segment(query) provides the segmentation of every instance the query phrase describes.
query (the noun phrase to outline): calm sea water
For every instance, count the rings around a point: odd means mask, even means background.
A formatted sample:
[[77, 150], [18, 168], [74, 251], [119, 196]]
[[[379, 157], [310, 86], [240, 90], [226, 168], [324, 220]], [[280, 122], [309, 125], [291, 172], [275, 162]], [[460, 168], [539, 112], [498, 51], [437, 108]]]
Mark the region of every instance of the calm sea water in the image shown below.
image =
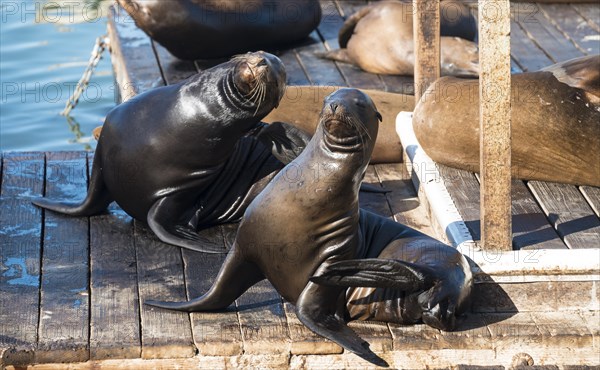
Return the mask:
[[45, 151], [93, 149], [97, 142], [90, 136], [93, 129], [102, 124], [104, 117], [115, 104], [114, 95], [113, 76], [109, 52], [105, 51], [93, 77], [89, 88], [71, 114], [72, 121], [64, 117], [60, 113], [87, 65], [96, 38], [106, 33], [106, 10], [100, 10], [97, 17], [89, 7], [89, 0], [82, 0], [80, 8], [73, 5], [57, 9], [45, 8], [50, 2], [27, 0], [0, 0], [0, 72], [1, 88], [0, 111], [0, 151]]

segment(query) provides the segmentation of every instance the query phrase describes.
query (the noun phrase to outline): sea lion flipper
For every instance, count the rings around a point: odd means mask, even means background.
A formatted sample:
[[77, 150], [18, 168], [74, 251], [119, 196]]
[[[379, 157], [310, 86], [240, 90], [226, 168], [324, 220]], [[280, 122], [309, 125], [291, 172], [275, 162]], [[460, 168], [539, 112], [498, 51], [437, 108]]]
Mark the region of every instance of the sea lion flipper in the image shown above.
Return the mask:
[[96, 162], [100, 160], [99, 148], [94, 158], [94, 163], [86, 197], [81, 203], [67, 202], [60, 200], [54, 200], [47, 198], [32, 198], [32, 203], [42, 208], [72, 216], [89, 216], [98, 214], [105, 210], [113, 200], [104, 183], [102, 176], [102, 165]]
[[202, 296], [187, 302], [167, 302], [148, 300], [144, 302], [147, 305], [162, 308], [188, 312], [211, 311], [225, 309], [250, 287], [256, 283], [264, 279], [264, 275], [256, 265], [243, 259], [238, 250], [234, 247], [227, 256], [210, 290]]
[[354, 33], [355, 28], [359, 21], [370, 12], [371, 12], [372, 8], [371, 6], [366, 6], [353, 14], [346, 20], [340, 29], [338, 36], [338, 42], [341, 48], [346, 48], [348, 43], [348, 42]]
[[192, 250], [207, 253], [223, 253], [224, 249], [216, 246], [206, 245], [197, 233], [189, 225], [177, 224], [178, 221], [171, 216], [178, 213], [172, 211], [179, 209], [179, 204], [176, 199], [175, 195], [162, 198], [155, 202], [148, 212], [147, 217], [147, 222], [150, 228], [160, 240], [166, 243]]
[[364, 359], [378, 366], [388, 367], [387, 362], [371, 351], [367, 342], [362, 339], [350, 328], [346, 324], [340, 316], [335, 314], [336, 310], [335, 304], [340, 293], [339, 288], [325, 287], [309, 282], [301, 294], [296, 304], [296, 315], [301, 322], [314, 332], [326, 338], [331, 340]]
[[347, 49], [343, 48], [344, 49], [337, 49], [329, 51], [323, 52], [315, 52], [315, 55], [320, 58], [350, 64], [355, 64], [348, 54]]
[[277, 121], [269, 125], [265, 125], [257, 132], [256, 137], [259, 141], [263, 142], [267, 147], [271, 147], [272, 154], [280, 161], [284, 164], [287, 164], [294, 160], [304, 149], [310, 140], [311, 135], [299, 128], [291, 124], [283, 122]]
[[427, 289], [432, 283], [435, 278], [435, 273], [426, 267], [398, 260], [384, 259], [359, 259], [357, 260], [349, 260], [336, 262], [324, 268], [317, 274], [309, 279], [318, 284], [326, 286], [361, 287], [392, 288], [403, 290], [409, 292]]

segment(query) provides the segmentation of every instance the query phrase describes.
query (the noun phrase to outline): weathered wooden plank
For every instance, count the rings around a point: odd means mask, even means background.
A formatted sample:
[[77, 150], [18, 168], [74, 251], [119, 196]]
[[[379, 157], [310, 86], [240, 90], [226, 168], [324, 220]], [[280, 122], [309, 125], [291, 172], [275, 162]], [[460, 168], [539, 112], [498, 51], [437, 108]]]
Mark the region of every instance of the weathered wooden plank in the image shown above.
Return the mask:
[[137, 263], [137, 271], [140, 303], [141, 319], [142, 358], [177, 358], [194, 356], [196, 349], [193, 342], [189, 315], [186, 313], [150, 307], [142, 303], [146, 300], [182, 301], [187, 299], [185, 292], [183, 265], [180, 248], [162, 243], [156, 237], [146, 226], [141, 225], [138, 221], [134, 221], [134, 229]]
[[441, 73], [440, 58], [440, 11], [439, 0], [413, 0], [413, 24], [415, 63], [414, 79], [415, 83], [415, 97], [418, 101], [431, 83], [440, 77]]
[[296, 50], [300, 63], [305, 71], [312, 85], [325, 87], [330, 86], [347, 86], [347, 83], [339, 71], [335, 63], [332, 61], [322, 59], [316, 56], [314, 52], [322, 52], [326, 50], [320, 39], [318, 32], [315, 29], [309, 36], [309, 40], [306, 45], [296, 48]]
[[[290, 49], [276, 54], [281, 60], [284, 64], [286, 70], [287, 76], [287, 85], [309, 85], [310, 82], [306, 73], [300, 64], [298, 57], [294, 49]], [[284, 95], [284, 100], [286, 97]]]
[[352, 321], [347, 324], [351, 328], [364, 340], [369, 343], [369, 347], [373, 352], [380, 353], [390, 352], [393, 348], [393, 339], [387, 323], [370, 321]]
[[133, 219], [114, 204], [109, 207], [109, 213], [90, 217], [90, 284], [91, 288], [90, 339], [90, 358], [96, 360], [114, 358], [137, 358], [141, 357], [140, 314], [137, 278], [135, 249], [133, 235]]
[[[482, 313], [491, 312], [559, 312], [582, 310], [598, 310], [599, 306], [595, 291], [596, 287], [594, 281], [529, 281], [525, 283], [509, 283], [479, 282], [474, 285], [472, 300], [472, 312]], [[538, 256], [534, 253], [526, 257], [529, 263], [535, 264]], [[487, 257], [493, 261], [495, 256], [491, 254]], [[523, 258], [515, 254], [516, 258]]]
[[155, 86], [160, 86], [165, 84], [162, 78], [157, 60], [153, 51], [150, 38], [136, 26], [133, 20], [122, 7], [116, 4], [109, 13], [108, 32], [111, 43], [111, 58], [115, 72], [119, 95], [117, 101], [122, 102]]
[[384, 90], [388, 92], [411, 95], [415, 95], [414, 82], [414, 76], [386, 75], [380, 75], [381, 80], [384, 84]]
[[[40, 299], [40, 312], [38, 346], [34, 360], [39, 363], [65, 363], [89, 360], [89, 228], [88, 219], [84, 217], [70, 217], [45, 210], [42, 262], [42, 273]], [[46, 174], [45, 195], [49, 197], [79, 200], [86, 196], [87, 184], [87, 161], [85, 152], [54, 152], [46, 154]]]
[[580, 189], [581, 192], [584, 196], [590, 206], [598, 217], [600, 217], [600, 188], [596, 187], [586, 186], [581, 186]]
[[567, 247], [557, 234], [553, 227], [549, 223], [545, 215], [524, 183], [519, 180], [513, 180], [512, 185], [512, 202], [513, 246], [515, 250], [524, 249], [566, 249]]
[[0, 348], [7, 349], [0, 356], [0, 363], [20, 365], [32, 362], [37, 340], [39, 309], [40, 263], [40, 250], [42, 230], [42, 211], [30, 202], [30, 197], [44, 195], [44, 153], [6, 153], [2, 159], [2, 177], [0, 198]]
[[481, 240], [480, 225], [480, 212], [479, 189], [479, 183], [473, 173], [452, 168], [438, 164], [438, 170], [450, 195], [467, 227], [474, 241], [479, 244]]
[[[191, 322], [194, 341], [200, 355], [217, 356], [235, 356], [243, 354], [243, 346], [239, 321], [234, 303], [224, 312], [191, 313]], [[187, 295], [190, 299], [198, 297], [207, 292], [214, 282], [227, 254], [216, 254], [200, 253], [184, 249], [182, 250], [185, 269], [185, 276]], [[201, 231], [200, 236], [204, 239], [204, 243], [224, 247], [223, 235], [219, 226]]]
[[389, 324], [390, 331], [392, 335], [394, 351], [402, 351], [408, 349], [419, 349], [428, 350], [438, 348], [440, 347], [440, 340], [441, 334], [440, 330], [434, 328], [424, 324], [410, 325]]
[[181, 60], [173, 56], [170, 52], [157, 42], [152, 41], [152, 47], [159, 65], [162, 76], [166, 84], [169, 85], [177, 83], [197, 73], [196, 67], [193, 62]]
[[571, 4], [571, 6], [578, 12], [580, 16], [585, 19], [592, 28], [599, 32], [600, 32], [600, 7], [596, 4]]
[[379, 164], [374, 166], [378, 178], [384, 188], [392, 191], [385, 195], [395, 221], [407, 225], [429, 235], [436, 236], [425, 208], [420, 205], [418, 195], [415, 190], [409, 173], [405, 165], [401, 163], [393, 164]]
[[564, 343], [565, 348], [580, 348], [593, 346], [593, 337], [592, 333], [581, 316], [577, 315], [566, 315], [561, 312], [547, 312], [543, 313], [532, 313], [532, 319], [540, 331], [542, 344], [552, 342], [553, 344], [558, 343]]
[[253, 286], [237, 300], [244, 350], [245, 354], [289, 354], [291, 350], [291, 340], [289, 334], [288, 326], [281, 298], [274, 288], [266, 279]]
[[600, 41], [597, 36], [598, 31], [594, 29], [577, 13], [575, 9], [569, 6], [553, 4], [539, 4], [541, 10], [543, 14], [554, 26], [580, 50], [587, 55], [595, 55], [600, 53]]
[[521, 313], [517, 314], [511, 313], [498, 313], [496, 314], [488, 314], [483, 316], [484, 321], [488, 322], [487, 326], [491, 334], [491, 340], [495, 348], [502, 349], [521, 345], [524, 348], [529, 348], [533, 345], [536, 345], [540, 338], [541, 334], [530, 313]]
[[[331, 0], [321, 0], [322, 12], [328, 16], [323, 17], [318, 29], [320, 35], [327, 50], [339, 49], [338, 37], [339, 29], [342, 27], [344, 20], [339, 13], [335, 3]], [[336, 62], [338, 68], [349, 86], [366, 89], [384, 90], [384, 85], [378, 75], [364, 72], [358, 67], [349, 64]], [[345, 1], [340, 4], [344, 9]]]
[[[360, 192], [359, 197], [359, 203], [361, 208], [380, 215], [390, 218], [393, 216], [391, 210], [384, 193]], [[381, 187], [374, 165], [369, 165], [365, 174], [363, 181], [363, 183], [369, 184], [376, 187]]]
[[[100, 360], [114, 358], [137, 358], [141, 357], [140, 318], [135, 249], [133, 234], [133, 220], [114, 203], [109, 206], [108, 213], [90, 217], [90, 290], [91, 294], [90, 309], [90, 360]], [[88, 171], [92, 171], [93, 155], [88, 154]]]
[[510, 20], [510, 0], [498, 0], [492, 3], [479, 0], [479, 51], [480, 74], [480, 167], [481, 181], [480, 185], [481, 201], [481, 231], [482, 247], [488, 250], [512, 250], [511, 217], [511, 122]]
[[563, 239], [569, 248], [593, 248], [600, 246], [600, 221], [587, 203], [585, 199], [575, 186], [553, 183], [534, 181], [529, 181], [528, 186], [537, 199], [549, 220]]
[[450, 332], [444, 331], [440, 331], [439, 342], [435, 348], [450, 348], [455, 350], [464, 349], [472, 349], [477, 348], [478, 350], [495, 348], [491, 338], [491, 334], [486, 325], [490, 322], [485, 319], [483, 315], [468, 313], [459, 317], [458, 316], [455, 330]]
[[574, 44], [563, 35], [540, 11], [539, 5], [536, 5], [535, 11], [531, 12], [530, 16], [524, 19], [518, 20], [523, 29], [530, 38], [552, 59], [554, 63], [578, 57], [584, 54], [576, 48]]
[[290, 302], [285, 302], [284, 306], [291, 342], [291, 355], [312, 354], [333, 354], [342, 353], [343, 351], [342, 347], [337, 344], [314, 333], [303, 324], [299, 320], [296, 315], [294, 306]]
[[513, 58], [523, 71], [536, 71], [553, 63], [551, 59], [531, 40], [523, 30], [520, 24], [513, 18], [511, 25], [511, 53]]

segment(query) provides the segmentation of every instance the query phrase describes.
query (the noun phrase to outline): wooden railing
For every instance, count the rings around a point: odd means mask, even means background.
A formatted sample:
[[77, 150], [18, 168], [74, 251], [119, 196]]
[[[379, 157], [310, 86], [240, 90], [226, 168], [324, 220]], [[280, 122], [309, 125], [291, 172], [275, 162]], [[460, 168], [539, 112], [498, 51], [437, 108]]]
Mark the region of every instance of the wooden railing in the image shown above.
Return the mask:
[[[481, 231], [482, 247], [487, 250], [512, 250], [511, 201], [511, 143], [510, 36], [510, 0], [478, 0], [479, 19], [480, 109], [480, 157]], [[419, 99], [433, 81], [440, 77], [440, 0], [413, 0], [413, 14], [415, 53], [415, 100]]]

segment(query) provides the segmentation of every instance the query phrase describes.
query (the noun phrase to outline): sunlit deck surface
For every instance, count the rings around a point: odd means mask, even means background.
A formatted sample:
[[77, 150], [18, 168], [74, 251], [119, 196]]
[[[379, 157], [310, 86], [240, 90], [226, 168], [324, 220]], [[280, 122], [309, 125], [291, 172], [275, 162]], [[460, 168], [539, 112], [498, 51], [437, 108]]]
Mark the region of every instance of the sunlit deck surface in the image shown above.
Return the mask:
[[[365, 368], [373, 366], [307, 330], [297, 319], [290, 304], [284, 301], [266, 280], [252, 288], [225, 312], [188, 314], [151, 308], [142, 304], [146, 299], [184, 300], [198, 296], [210, 287], [235, 236], [236, 225], [224, 225], [200, 232], [205, 243], [222, 247], [223, 254], [201, 254], [163, 244], [141, 223], [130, 218], [113, 204], [107, 214], [86, 218], [71, 218], [38, 209], [29, 202], [32, 196], [72, 197], [80, 199], [85, 195], [93, 154], [83, 152], [3, 153], [0, 174], [0, 365], [55, 369], [68, 368], [208, 368]], [[490, 290], [491, 281], [477, 281], [471, 313], [460, 319], [459, 331], [448, 333], [422, 325], [404, 327], [395, 324], [354, 322], [350, 324], [393, 368], [474, 368], [460, 364], [467, 363], [495, 369], [509, 368], [516, 353], [526, 352], [547, 369], [585, 369], [584, 365], [599, 365], [600, 289], [596, 280], [568, 286], [542, 280], [533, 283], [504, 285], [502, 289]], [[600, 246], [600, 189], [514, 180], [514, 248], [592, 248]], [[515, 3], [512, 31], [513, 69], [522, 71], [535, 70], [555, 62], [600, 52], [600, 7], [596, 4], [539, 4]], [[337, 48], [337, 32], [344, 19], [368, 1], [323, 1], [323, 20], [307, 41], [289, 50], [276, 52], [286, 65], [289, 85], [350, 86], [399, 93], [413, 93], [412, 77], [369, 75], [352, 66], [318, 59], [313, 52]], [[215, 63], [179, 61], [137, 29], [121, 10], [109, 22], [113, 63], [123, 100], [153, 87], [175, 83]], [[419, 199], [404, 163], [370, 165], [365, 181], [391, 190], [386, 194], [361, 193], [360, 206], [442, 238]], [[475, 238], [478, 234], [479, 206], [478, 180], [473, 173], [441, 168], [448, 190]]]

